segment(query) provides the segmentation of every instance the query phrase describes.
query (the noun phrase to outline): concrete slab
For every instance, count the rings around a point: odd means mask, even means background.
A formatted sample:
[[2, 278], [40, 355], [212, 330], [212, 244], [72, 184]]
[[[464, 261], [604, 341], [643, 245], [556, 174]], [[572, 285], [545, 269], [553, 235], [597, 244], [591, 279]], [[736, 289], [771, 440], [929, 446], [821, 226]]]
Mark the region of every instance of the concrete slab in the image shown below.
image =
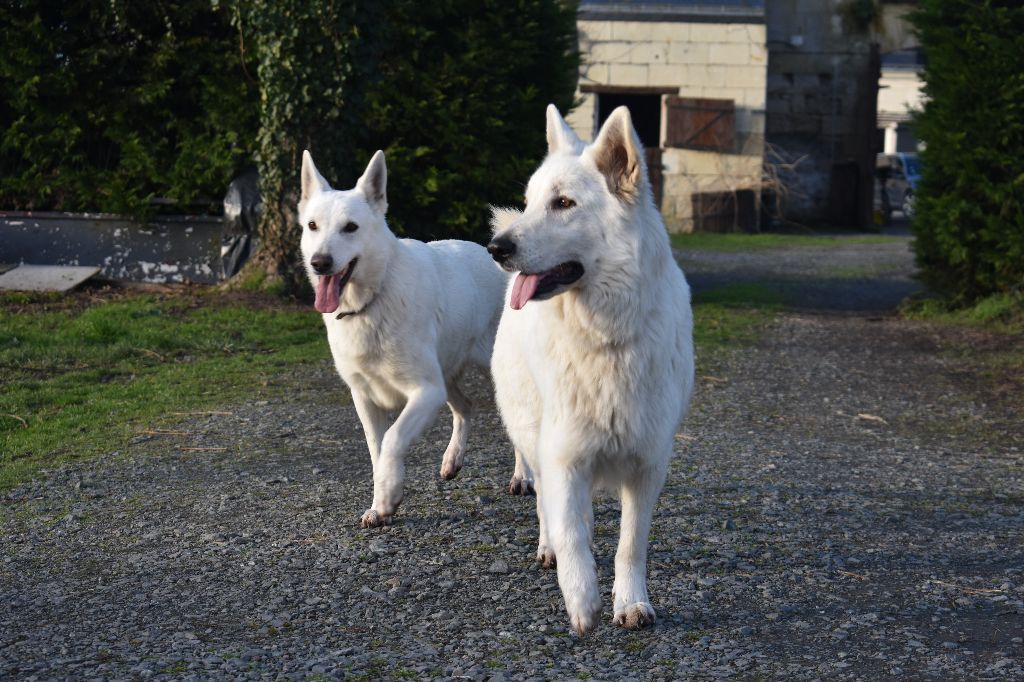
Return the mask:
[[28, 265], [22, 264], [0, 275], [0, 290], [37, 291], [67, 291], [79, 285], [99, 272], [100, 268], [96, 266], [65, 266], [43, 265]]

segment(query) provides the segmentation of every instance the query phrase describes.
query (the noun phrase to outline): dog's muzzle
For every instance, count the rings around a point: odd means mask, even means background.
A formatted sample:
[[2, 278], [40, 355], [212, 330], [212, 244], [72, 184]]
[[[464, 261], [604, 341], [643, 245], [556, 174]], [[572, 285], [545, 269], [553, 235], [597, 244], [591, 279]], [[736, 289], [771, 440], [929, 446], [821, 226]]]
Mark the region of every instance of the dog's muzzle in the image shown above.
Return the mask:
[[491, 254], [492, 258], [500, 265], [505, 266], [507, 262], [516, 252], [516, 244], [511, 240], [506, 237], [497, 236], [491, 240], [487, 247], [487, 251]]

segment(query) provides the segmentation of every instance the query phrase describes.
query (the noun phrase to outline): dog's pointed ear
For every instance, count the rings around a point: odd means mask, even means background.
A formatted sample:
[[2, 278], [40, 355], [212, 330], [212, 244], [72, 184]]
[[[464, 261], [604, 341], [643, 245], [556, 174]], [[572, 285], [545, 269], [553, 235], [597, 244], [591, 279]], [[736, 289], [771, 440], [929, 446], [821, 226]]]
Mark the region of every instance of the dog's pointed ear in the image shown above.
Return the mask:
[[496, 235], [507, 228], [522, 215], [522, 212], [514, 208], [490, 206], [491, 218], [490, 222], [492, 235]]
[[633, 127], [629, 111], [624, 105], [614, 110], [605, 122], [590, 150], [594, 162], [598, 169], [605, 177], [610, 191], [621, 199], [632, 202], [638, 194], [644, 176], [643, 167], [642, 147]]
[[387, 200], [386, 195], [387, 173], [385, 158], [383, 151], [377, 150], [371, 159], [364, 173], [357, 182], [356, 188], [362, 191], [371, 207], [383, 214], [387, 212]]
[[546, 129], [546, 134], [548, 145], [548, 155], [561, 151], [567, 151], [578, 154], [583, 147], [583, 143], [562, 117], [555, 105], [549, 104], [546, 111], [547, 122]]
[[304, 150], [303, 154], [301, 172], [301, 194], [300, 203], [304, 203], [317, 193], [331, 189], [328, 183], [319, 173], [308, 150]]

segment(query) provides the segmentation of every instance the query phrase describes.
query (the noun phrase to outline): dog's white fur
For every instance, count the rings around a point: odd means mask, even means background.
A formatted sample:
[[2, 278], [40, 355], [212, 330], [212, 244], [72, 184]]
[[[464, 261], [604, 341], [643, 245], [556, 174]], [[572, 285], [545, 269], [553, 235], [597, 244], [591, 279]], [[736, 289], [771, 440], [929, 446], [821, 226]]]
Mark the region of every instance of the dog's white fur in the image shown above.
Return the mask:
[[[603, 486], [621, 495], [621, 532], [615, 563], [613, 622], [628, 628], [644, 627], [656, 619], [646, 587], [646, 552], [652, 514], [668, 469], [675, 434], [692, 395], [694, 367], [690, 294], [684, 275], [673, 259], [667, 234], [651, 193], [642, 150], [625, 106], [613, 111], [592, 145], [584, 146], [552, 105], [547, 116], [548, 155], [528, 183], [525, 211], [494, 210], [495, 240], [515, 244], [514, 254], [503, 264], [506, 269], [535, 275], [570, 260], [583, 264], [583, 277], [557, 289], [545, 300], [531, 300], [520, 310], [506, 308], [500, 322], [491, 364], [500, 412], [515, 447], [518, 468], [525, 464], [534, 476], [540, 535], [537, 558], [546, 565], [557, 563], [558, 579], [572, 625], [581, 634], [594, 627], [600, 616], [601, 601], [592, 549], [592, 490]], [[574, 204], [567, 208], [557, 205], [562, 198]], [[510, 304], [514, 285], [505, 299]]]
[[[363, 528], [388, 524], [403, 496], [404, 456], [408, 447], [431, 423], [446, 401], [453, 415], [453, 433], [442, 460], [441, 477], [453, 479], [463, 465], [471, 405], [456, 383], [467, 365], [488, 366], [508, 275], [496, 266], [483, 247], [469, 242], [450, 240], [427, 243], [395, 237], [386, 224], [386, 168], [383, 152], [377, 151], [353, 190], [334, 191], [318, 172], [308, 151], [303, 154], [301, 199], [298, 209], [303, 232], [301, 246], [304, 263], [314, 288], [319, 278], [310, 261], [317, 255], [332, 257], [332, 274], [343, 270], [355, 257], [359, 259], [341, 293], [338, 310], [322, 315], [337, 371], [349, 387], [363, 427], [373, 466], [374, 490], [372, 506], [360, 518]], [[333, 407], [324, 404], [324, 420], [332, 419]], [[358, 226], [355, 231], [344, 231], [351, 223]], [[389, 428], [389, 416], [400, 413]]]

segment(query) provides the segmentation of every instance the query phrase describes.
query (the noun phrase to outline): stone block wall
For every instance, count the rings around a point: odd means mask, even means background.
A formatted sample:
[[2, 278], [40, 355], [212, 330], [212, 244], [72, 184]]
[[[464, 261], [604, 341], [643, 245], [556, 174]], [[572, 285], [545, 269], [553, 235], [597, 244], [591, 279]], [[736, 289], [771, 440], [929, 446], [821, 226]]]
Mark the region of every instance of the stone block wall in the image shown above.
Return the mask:
[[692, 196], [695, 191], [729, 191], [735, 189], [758, 189], [761, 183], [764, 145], [767, 69], [766, 28], [763, 23], [699, 20], [630, 21], [581, 18], [578, 22], [580, 48], [583, 58], [577, 95], [582, 103], [566, 119], [583, 140], [591, 140], [598, 130], [598, 99], [603, 88], [636, 92], [656, 92], [662, 94], [661, 147], [666, 141], [664, 97], [670, 94], [686, 97], [734, 100], [735, 104], [736, 148], [729, 153], [685, 149], [665, 148], [662, 155], [663, 181], [661, 208], [669, 230], [685, 232], [693, 230]]
[[768, 161], [781, 184], [778, 206], [782, 222], [840, 227], [866, 227], [871, 225], [874, 177], [876, 102], [879, 74], [879, 52], [867, 27], [852, 24], [838, 0], [776, 0], [766, 5], [769, 52], [765, 135]]

